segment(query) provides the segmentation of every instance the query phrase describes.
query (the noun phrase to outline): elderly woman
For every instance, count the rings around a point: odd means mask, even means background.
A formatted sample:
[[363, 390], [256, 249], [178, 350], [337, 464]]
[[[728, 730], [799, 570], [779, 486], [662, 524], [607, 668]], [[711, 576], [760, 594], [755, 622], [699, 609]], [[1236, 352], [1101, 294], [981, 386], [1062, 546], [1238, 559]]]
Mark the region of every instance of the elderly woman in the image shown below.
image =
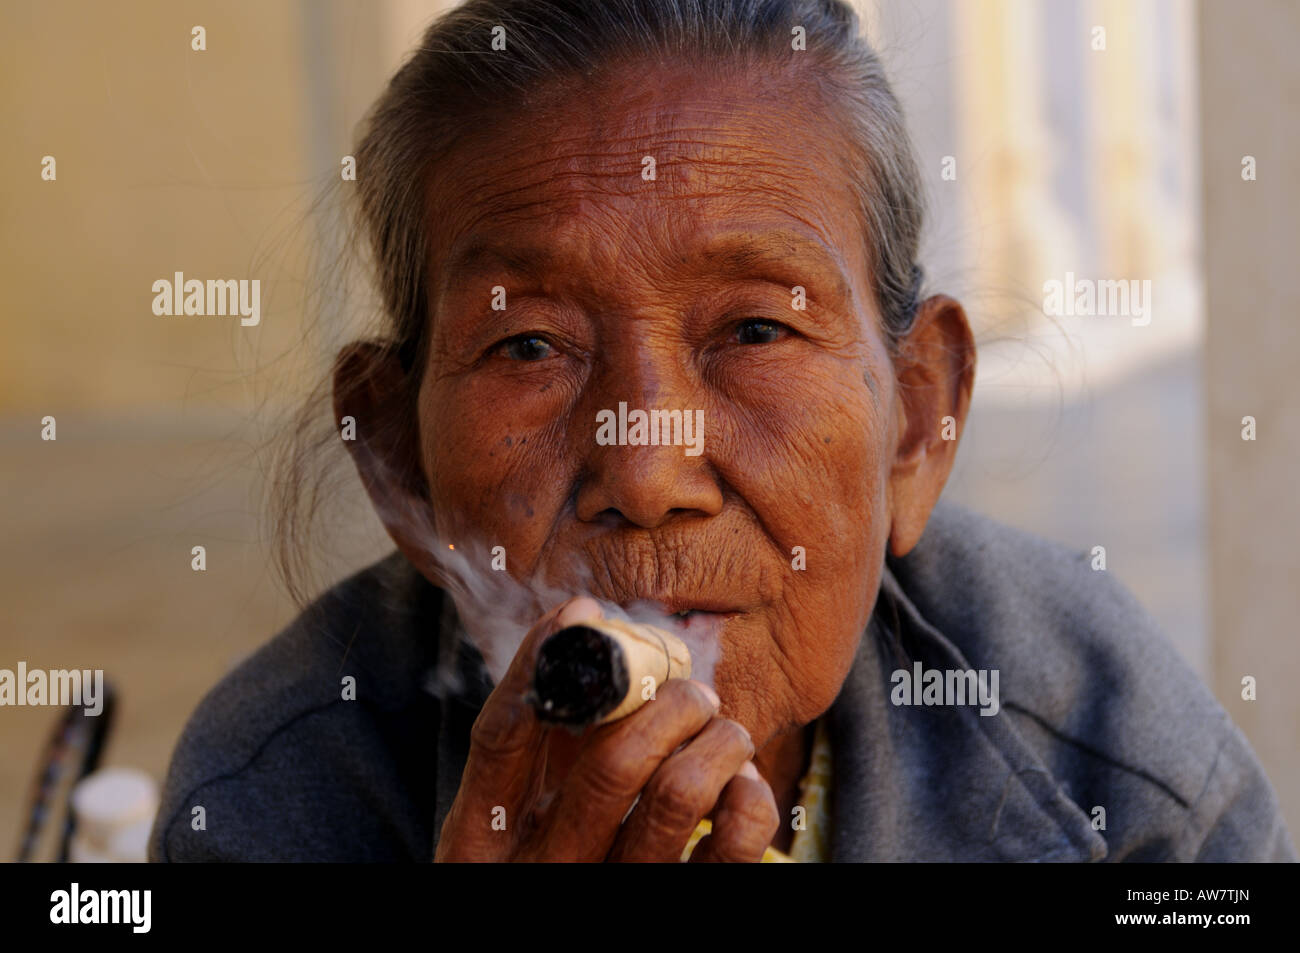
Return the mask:
[[[388, 320], [387, 338], [346, 347], [333, 368], [334, 421], [397, 552], [335, 586], [207, 696], [179, 742], [151, 847], [155, 859], [396, 860], [1255, 860], [1295, 858], [1272, 792], [1244, 738], [1129, 596], [1083, 557], [940, 502], [970, 402], [976, 351], [959, 302], [919, 293], [920, 183], [898, 105], [850, 10], [838, 0], [472, 0], [434, 23], [373, 108], [357, 153], [358, 191]], [[717, 667], [660, 684], [631, 716], [575, 731], [542, 720], [528, 698], [539, 646], [560, 627], [649, 605]], [[507, 577], [535, 596], [532, 623], [503, 640], [515, 603], [454, 575], [446, 553], [459, 545], [465, 571]], [[631, 423], [636, 411], [680, 412], [693, 440], [650, 440]]]

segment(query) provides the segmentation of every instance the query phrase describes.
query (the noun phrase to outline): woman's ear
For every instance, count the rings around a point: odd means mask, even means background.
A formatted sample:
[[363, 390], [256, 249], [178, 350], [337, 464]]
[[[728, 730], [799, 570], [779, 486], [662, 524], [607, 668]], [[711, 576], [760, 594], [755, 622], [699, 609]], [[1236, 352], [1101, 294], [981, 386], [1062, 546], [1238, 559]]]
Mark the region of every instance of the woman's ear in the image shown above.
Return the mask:
[[921, 303], [911, 331], [903, 340], [895, 361], [898, 402], [898, 443], [890, 478], [891, 522], [889, 548], [894, 557], [906, 555], [917, 543], [951, 471], [973, 391], [976, 352], [973, 338], [963, 307], [952, 298], [937, 294]]
[[335, 360], [333, 375], [333, 403], [344, 441], [379, 518], [398, 548], [415, 567], [430, 578], [436, 573], [430, 551], [435, 539], [433, 515], [421, 463], [417, 408], [409, 403], [410, 384], [395, 353], [373, 342], [356, 342], [345, 347]]

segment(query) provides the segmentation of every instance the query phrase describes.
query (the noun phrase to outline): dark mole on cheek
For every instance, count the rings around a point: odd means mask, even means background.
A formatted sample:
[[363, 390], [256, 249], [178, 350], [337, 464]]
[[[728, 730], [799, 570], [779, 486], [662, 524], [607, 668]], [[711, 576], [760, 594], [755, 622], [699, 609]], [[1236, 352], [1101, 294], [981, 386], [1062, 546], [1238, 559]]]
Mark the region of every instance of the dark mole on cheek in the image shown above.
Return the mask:
[[832, 440], [833, 439], [829, 436], [825, 436], [827, 437], [824, 437], [824, 443], [829, 444]]
[[504, 442], [508, 447], [513, 445], [513, 439], [509, 436], [504, 437]]

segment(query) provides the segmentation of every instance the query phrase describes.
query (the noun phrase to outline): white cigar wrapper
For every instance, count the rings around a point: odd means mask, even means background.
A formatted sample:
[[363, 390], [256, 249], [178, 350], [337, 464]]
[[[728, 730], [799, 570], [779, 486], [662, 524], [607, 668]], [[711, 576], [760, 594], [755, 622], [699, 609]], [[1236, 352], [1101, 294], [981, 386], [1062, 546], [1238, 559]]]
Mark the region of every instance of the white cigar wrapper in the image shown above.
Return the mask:
[[603, 724], [628, 716], [648, 701], [646, 687], [656, 690], [670, 678], [689, 678], [692, 670], [690, 652], [684, 642], [668, 631], [652, 626], [613, 619], [602, 619], [579, 623], [556, 632], [542, 647], [530, 697], [541, 718], [573, 724]]

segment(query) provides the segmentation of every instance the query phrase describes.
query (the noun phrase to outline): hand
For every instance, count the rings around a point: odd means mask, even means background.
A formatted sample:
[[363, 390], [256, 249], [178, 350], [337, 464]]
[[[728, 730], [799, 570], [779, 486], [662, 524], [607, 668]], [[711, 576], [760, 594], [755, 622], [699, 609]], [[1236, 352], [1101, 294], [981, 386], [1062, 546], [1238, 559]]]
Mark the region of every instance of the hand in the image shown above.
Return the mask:
[[758, 862], [781, 823], [772, 791], [753, 766], [754, 745], [743, 725], [718, 715], [720, 703], [714, 690], [696, 680], [672, 679], [657, 688], [656, 698], [622, 720], [586, 729], [581, 735], [539, 721], [525, 698], [540, 644], [558, 629], [601, 616], [597, 602], [578, 597], [547, 613], [530, 629], [506, 674], [487, 700], [472, 729], [470, 749], [458, 792], [443, 826], [435, 855], [435, 861], [677, 861], [700, 820], [713, 813], [713, 832], [696, 845], [691, 861]]

